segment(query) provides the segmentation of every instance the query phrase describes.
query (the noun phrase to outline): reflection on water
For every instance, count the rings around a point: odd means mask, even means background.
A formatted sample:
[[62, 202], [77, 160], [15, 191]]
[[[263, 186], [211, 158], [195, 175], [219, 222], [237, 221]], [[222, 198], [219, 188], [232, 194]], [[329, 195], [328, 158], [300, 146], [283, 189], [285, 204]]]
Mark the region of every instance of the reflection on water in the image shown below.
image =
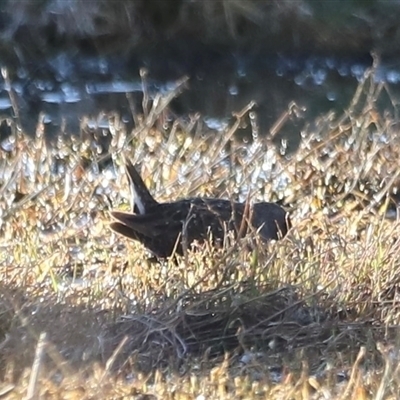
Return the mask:
[[[217, 132], [223, 130], [232, 116], [232, 112], [239, 111], [253, 100], [257, 103], [258, 130], [261, 135], [268, 134], [272, 126], [292, 101], [306, 110], [301, 118], [289, 120], [278, 134], [278, 141], [283, 137], [289, 139], [289, 146], [295, 145], [305, 122], [330, 109], [342, 110], [347, 107], [358, 83], [372, 63], [371, 57], [353, 59], [328, 57], [290, 57], [282, 55], [264, 57], [245, 54], [231, 54], [208, 58], [205, 54], [197, 67], [190, 61], [186, 70], [184, 64], [175, 69], [171, 59], [145, 58], [141, 61], [108, 60], [104, 57], [75, 60], [64, 54], [31, 69], [19, 68], [10, 72], [12, 90], [16, 97], [23, 130], [30, 135], [34, 134], [40, 112], [46, 127], [46, 134], [49, 139], [61, 131], [68, 134], [79, 133], [79, 120], [84, 116], [92, 117], [93, 126], [100, 123], [97, 117], [102, 113], [117, 111], [125, 122], [132, 125], [132, 111], [141, 111], [143, 85], [138, 72], [144, 63], [147, 69], [146, 87], [151, 97], [159, 91], [168, 91], [183, 74], [188, 74], [190, 79], [188, 89], [172, 102], [172, 111], [179, 116], [200, 112], [206, 127]], [[396, 66], [383, 64], [376, 70], [375, 81], [390, 83], [394, 88], [400, 83], [400, 70]], [[0, 82], [0, 110], [7, 115], [13, 115], [12, 106], [6, 82]], [[107, 129], [107, 119], [102, 119], [100, 124]]]

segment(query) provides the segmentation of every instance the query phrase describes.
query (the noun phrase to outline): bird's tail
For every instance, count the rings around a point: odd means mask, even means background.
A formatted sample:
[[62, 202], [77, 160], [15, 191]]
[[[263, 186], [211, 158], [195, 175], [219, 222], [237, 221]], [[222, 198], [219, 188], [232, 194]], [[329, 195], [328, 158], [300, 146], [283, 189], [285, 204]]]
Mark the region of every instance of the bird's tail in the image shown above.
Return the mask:
[[159, 204], [153, 197], [150, 193], [141, 177], [129, 159], [126, 159], [126, 169], [129, 180], [130, 181], [133, 200], [132, 201], [132, 208], [134, 212], [142, 215], [146, 213], [149, 207]]

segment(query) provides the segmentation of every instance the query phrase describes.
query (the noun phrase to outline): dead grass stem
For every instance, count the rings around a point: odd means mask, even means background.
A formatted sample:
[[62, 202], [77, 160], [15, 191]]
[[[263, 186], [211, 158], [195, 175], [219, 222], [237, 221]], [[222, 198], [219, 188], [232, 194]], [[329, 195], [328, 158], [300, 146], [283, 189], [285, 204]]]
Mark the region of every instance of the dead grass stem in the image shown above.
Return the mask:
[[[398, 328], [400, 321], [400, 248], [398, 206], [400, 139], [397, 121], [376, 108], [378, 96], [389, 95], [384, 86], [374, 86], [372, 74], [367, 74], [348, 109], [342, 116], [322, 115], [304, 135], [298, 151], [285, 155], [267, 139], [259, 136], [246, 146], [234, 136], [239, 126], [248, 123], [250, 105], [236, 115], [226, 132], [218, 135], [205, 131], [198, 118], [168, 122], [168, 103], [181, 91], [184, 80], [169, 94], [145, 98], [144, 115], [135, 115], [136, 128], [128, 133], [115, 115], [111, 115], [108, 147], [94, 149], [91, 144], [98, 133], [83, 125], [81, 138], [61, 139], [49, 149], [39, 131], [33, 143], [21, 136], [11, 151], [0, 153], [1, 185], [0, 321], [1, 393], [12, 398], [54, 397], [59, 398], [145, 398], [262, 398], [395, 398], [400, 377], [398, 365]], [[116, 237], [107, 227], [110, 208], [127, 208], [129, 194], [126, 179], [121, 169], [124, 154], [142, 165], [141, 173], [156, 198], [164, 200], [193, 195], [222, 196], [245, 201], [251, 191], [253, 200], [278, 201], [291, 211], [294, 226], [284, 240], [266, 245], [259, 244], [255, 234], [236, 241], [229, 237], [222, 250], [194, 244], [183, 256], [152, 263], [141, 246]], [[277, 124], [275, 130], [284, 129], [284, 124]]]

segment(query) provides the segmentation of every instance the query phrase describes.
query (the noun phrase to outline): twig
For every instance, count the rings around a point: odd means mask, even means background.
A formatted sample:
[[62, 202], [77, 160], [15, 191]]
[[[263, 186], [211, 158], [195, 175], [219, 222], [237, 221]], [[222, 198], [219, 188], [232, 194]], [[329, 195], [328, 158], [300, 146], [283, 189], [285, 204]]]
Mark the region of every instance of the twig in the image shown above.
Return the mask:
[[352, 388], [356, 381], [357, 375], [359, 372], [359, 367], [366, 354], [366, 347], [362, 346], [360, 349], [356, 359], [352, 368], [350, 378], [345, 390], [339, 400], [343, 400], [349, 397]]
[[31, 400], [36, 398], [37, 390], [37, 384], [41, 365], [43, 358], [44, 350], [46, 345], [47, 333], [43, 331], [40, 335], [36, 349], [34, 361], [33, 362], [32, 369], [28, 386], [26, 400]]

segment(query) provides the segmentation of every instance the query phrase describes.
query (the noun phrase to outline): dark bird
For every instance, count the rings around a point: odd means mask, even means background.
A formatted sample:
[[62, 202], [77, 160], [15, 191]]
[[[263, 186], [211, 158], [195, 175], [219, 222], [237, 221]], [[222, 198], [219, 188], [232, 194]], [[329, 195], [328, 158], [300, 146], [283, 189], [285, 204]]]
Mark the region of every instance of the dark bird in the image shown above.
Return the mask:
[[257, 231], [263, 241], [284, 237], [290, 227], [290, 222], [288, 214], [283, 208], [276, 204], [266, 202], [256, 203], [252, 205], [248, 202], [240, 203], [222, 199], [208, 198], [190, 198], [167, 203], [158, 203], [152, 196], [140, 176], [131, 162], [127, 160], [126, 167], [133, 194], [132, 213], [115, 211], [111, 212], [112, 217], [117, 221], [110, 224], [111, 229], [124, 236], [140, 242], [155, 255], [162, 258], [170, 256], [175, 252], [182, 255], [184, 250], [195, 240], [203, 241], [210, 237], [214, 246], [223, 243], [226, 232], [233, 231], [236, 237], [242, 236], [250, 229]]

